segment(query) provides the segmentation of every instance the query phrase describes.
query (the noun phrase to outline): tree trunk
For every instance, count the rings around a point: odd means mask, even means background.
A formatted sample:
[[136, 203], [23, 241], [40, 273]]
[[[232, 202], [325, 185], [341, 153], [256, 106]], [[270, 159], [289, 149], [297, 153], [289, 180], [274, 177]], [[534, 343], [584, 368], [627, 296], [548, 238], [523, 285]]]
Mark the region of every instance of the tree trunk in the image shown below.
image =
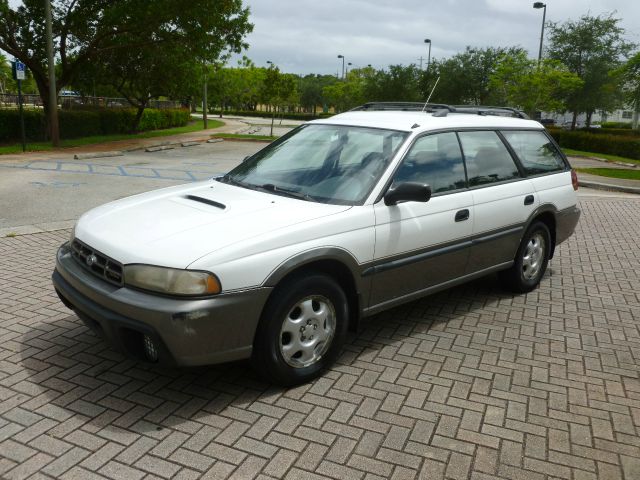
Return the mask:
[[592, 116], [594, 112], [592, 111], [587, 111], [586, 114], [586, 122], [585, 127], [590, 129]]
[[578, 112], [576, 111], [574, 111], [572, 117], [572, 119], [571, 130], [575, 130], [577, 121]]
[[139, 124], [144, 111], [146, 107], [146, 104], [142, 105], [138, 105], [136, 114], [132, 128], [132, 133], [136, 133], [138, 130]]
[[44, 113], [44, 130], [42, 133], [44, 141], [51, 139], [50, 123], [49, 118], [50, 118], [49, 114], [51, 106], [50, 104], [49, 89], [48, 81], [40, 76], [32, 72], [40, 97], [42, 101]]
[[639, 125], [640, 107], [640, 102], [637, 102], [634, 110], [632, 122], [632, 129], [637, 130], [639, 129]]

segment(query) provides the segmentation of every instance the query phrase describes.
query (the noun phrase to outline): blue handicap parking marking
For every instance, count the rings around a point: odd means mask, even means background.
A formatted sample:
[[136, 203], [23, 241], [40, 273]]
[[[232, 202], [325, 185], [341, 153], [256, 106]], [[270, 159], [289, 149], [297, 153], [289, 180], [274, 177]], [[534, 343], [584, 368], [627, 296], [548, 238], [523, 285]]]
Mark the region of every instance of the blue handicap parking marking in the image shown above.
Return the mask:
[[[16, 165], [4, 164], [0, 164], [0, 168], [8, 168], [38, 171], [54, 171], [62, 173], [68, 173], [85, 174], [105, 176], [114, 176], [136, 178], [144, 178], [166, 180], [179, 180], [187, 182], [207, 179], [217, 175], [216, 172], [169, 168], [165, 169], [159, 168], [119, 165], [119, 166], [81, 162], [55, 161], [36, 161], [28, 163]], [[31, 182], [35, 184], [40, 182]]]

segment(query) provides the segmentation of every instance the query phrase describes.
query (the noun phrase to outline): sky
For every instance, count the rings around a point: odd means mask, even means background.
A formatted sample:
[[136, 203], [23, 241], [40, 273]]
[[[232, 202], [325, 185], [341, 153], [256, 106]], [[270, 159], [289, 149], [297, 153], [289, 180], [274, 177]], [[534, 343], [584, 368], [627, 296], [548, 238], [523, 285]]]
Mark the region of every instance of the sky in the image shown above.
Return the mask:
[[[352, 68], [371, 66], [380, 69], [392, 64], [420, 64], [420, 56], [426, 68], [428, 52], [424, 39], [431, 39], [431, 57], [442, 59], [463, 51], [467, 45], [478, 47], [499, 47], [520, 46], [528, 50], [532, 58], [537, 58], [542, 24], [542, 9], [534, 9], [532, 0], [249, 0], [244, 0], [244, 4], [250, 7], [254, 31], [246, 38], [250, 46], [244, 53], [258, 66], [265, 66], [269, 59], [284, 72], [303, 74], [307, 73], [336, 74], [342, 70], [342, 60], [336, 57], [341, 53]], [[584, 14], [598, 15], [613, 12], [627, 31], [627, 39], [640, 45], [640, 0], [547, 0], [546, 20], [561, 23], [570, 19], [576, 20]], [[229, 64], [235, 65], [238, 60], [235, 56]]]
[[[347, 69], [371, 65], [379, 70], [393, 64], [413, 64], [426, 66], [428, 53], [424, 39], [431, 39], [431, 57], [443, 59], [463, 51], [467, 45], [475, 47], [499, 47], [520, 46], [528, 50], [531, 58], [537, 58], [542, 20], [542, 10], [532, 8], [534, 0], [242, 0], [251, 10], [250, 19], [255, 29], [246, 39], [250, 46], [244, 53], [258, 66], [266, 66], [270, 60], [284, 72], [300, 74], [315, 73], [336, 75], [342, 71], [342, 60], [336, 57], [344, 54]], [[595, 16], [613, 12], [627, 31], [627, 39], [640, 45], [640, 0], [546, 0], [546, 20], [561, 23], [570, 19], [576, 20], [585, 13]], [[21, 0], [8, 0], [12, 7], [22, 4]], [[240, 56], [234, 56], [228, 64], [235, 66]]]

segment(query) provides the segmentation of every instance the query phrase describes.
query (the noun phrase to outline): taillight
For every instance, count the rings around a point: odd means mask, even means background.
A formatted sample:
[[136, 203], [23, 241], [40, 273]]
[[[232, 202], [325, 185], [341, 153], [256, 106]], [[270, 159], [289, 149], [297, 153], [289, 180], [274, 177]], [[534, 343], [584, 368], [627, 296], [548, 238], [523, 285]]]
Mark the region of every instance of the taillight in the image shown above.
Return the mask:
[[573, 168], [571, 171], [571, 175], [572, 185], [574, 190], [577, 191], [579, 186], [578, 177], [576, 172]]

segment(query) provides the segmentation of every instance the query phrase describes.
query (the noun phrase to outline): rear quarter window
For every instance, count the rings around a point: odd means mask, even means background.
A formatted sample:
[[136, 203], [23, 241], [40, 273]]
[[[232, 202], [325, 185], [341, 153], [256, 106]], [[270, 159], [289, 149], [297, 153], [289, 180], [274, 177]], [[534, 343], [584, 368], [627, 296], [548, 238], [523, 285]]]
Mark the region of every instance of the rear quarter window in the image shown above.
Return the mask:
[[565, 170], [565, 164], [561, 155], [548, 137], [542, 131], [503, 131], [502, 134], [518, 156], [527, 174], [538, 174]]

